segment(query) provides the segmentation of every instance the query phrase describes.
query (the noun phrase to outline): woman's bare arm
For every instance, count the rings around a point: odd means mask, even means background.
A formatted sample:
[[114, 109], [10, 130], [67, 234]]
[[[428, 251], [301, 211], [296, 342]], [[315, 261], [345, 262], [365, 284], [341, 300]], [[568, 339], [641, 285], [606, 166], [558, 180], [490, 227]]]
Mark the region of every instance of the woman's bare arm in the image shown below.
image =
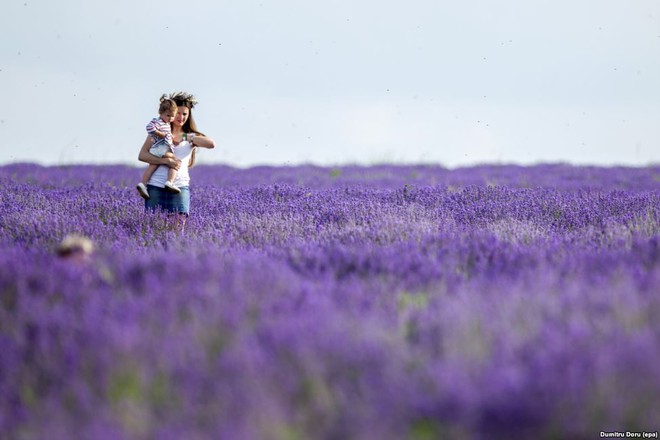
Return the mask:
[[160, 158], [149, 153], [149, 150], [153, 144], [153, 139], [148, 135], [139, 152], [138, 160], [147, 163], [157, 165], [165, 165], [171, 168], [179, 169], [181, 161], [175, 158], [168, 158], [164, 157]]
[[215, 141], [211, 138], [205, 136], [199, 135], [195, 135], [193, 139], [193, 145], [199, 147], [204, 148], [211, 149], [215, 148]]

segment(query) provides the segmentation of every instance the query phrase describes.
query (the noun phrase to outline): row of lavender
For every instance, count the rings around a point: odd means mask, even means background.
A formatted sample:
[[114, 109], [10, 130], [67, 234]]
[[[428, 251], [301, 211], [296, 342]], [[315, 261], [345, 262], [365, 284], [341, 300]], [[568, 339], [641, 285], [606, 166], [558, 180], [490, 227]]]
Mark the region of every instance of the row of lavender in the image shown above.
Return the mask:
[[[474, 185], [479, 186], [501, 186], [523, 188], [549, 187], [565, 190], [595, 189], [604, 190], [657, 190], [659, 186], [660, 165], [636, 168], [626, 167], [578, 167], [561, 164], [547, 164], [532, 166], [505, 165], [491, 166], [487, 165], [455, 169], [449, 169], [434, 165], [408, 165], [346, 166], [328, 168], [311, 165], [270, 167], [266, 166], [243, 169], [218, 165], [209, 166], [197, 165], [193, 171], [195, 185], [211, 185], [223, 187], [247, 187], [277, 183], [316, 188], [353, 186], [395, 189], [405, 185], [459, 187]], [[0, 167], [0, 176], [20, 182], [59, 187], [83, 185], [92, 182], [102, 181], [111, 185], [134, 186], [136, 171], [139, 178], [139, 170], [128, 166], [105, 166], [101, 167], [79, 166], [44, 167], [19, 163]]]
[[[217, 166], [193, 168], [193, 209], [183, 234], [173, 230], [166, 215], [145, 213], [131, 184], [140, 171], [129, 167], [39, 167], [32, 164], [0, 167], [0, 350], [0, 438], [408, 438], [557, 438], [598, 435], [601, 430], [656, 430], [660, 419], [660, 379], [655, 371], [660, 363], [660, 168], [584, 168], [559, 165], [530, 167], [478, 167], [455, 170], [432, 167], [258, 168], [243, 170]], [[91, 237], [97, 248], [93, 259], [82, 264], [56, 258], [54, 248], [71, 231]]]

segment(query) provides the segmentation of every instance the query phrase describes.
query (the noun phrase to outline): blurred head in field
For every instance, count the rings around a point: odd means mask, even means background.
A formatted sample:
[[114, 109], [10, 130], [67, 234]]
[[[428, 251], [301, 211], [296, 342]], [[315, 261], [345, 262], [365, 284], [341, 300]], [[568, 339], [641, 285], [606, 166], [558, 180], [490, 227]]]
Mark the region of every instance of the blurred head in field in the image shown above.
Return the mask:
[[175, 101], [167, 97], [167, 95], [162, 95], [160, 99], [159, 114], [162, 120], [167, 123], [171, 123], [174, 121], [178, 111], [178, 106]]
[[80, 262], [87, 261], [91, 256], [93, 254], [94, 248], [93, 242], [88, 238], [84, 236], [76, 234], [70, 234], [65, 236], [58, 246], [56, 251], [58, 256], [65, 259]]
[[[178, 110], [175, 118], [172, 123], [174, 127], [172, 128], [180, 127], [180, 130], [184, 133], [194, 133], [197, 135], [204, 135], [198, 129], [195, 122], [192, 111], [197, 103], [196, 98], [191, 94], [179, 91], [171, 94], [169, 98], [176, 103]], [[195, 150], [193, 150], [189, 164], [189, 168], [193, 166], [195, 162]]]

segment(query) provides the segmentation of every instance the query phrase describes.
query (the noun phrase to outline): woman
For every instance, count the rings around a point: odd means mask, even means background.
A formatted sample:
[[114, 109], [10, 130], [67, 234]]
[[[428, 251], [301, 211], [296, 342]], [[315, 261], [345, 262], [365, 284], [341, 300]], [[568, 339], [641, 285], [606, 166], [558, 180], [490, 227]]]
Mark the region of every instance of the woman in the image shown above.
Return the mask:
[[[148, 152], [153, 143], [152, 136], [147, 136], [138, 156], [138, 160], [151, 164], [160, 165], [153, 174], [147, 184], [149, 199], [145, 200], [145, 209], [155, 210], [157, 208], [169, 212], [181, 214], [185, 216], [189, 215], [190, 200], [189, 183], [190, 179], [188, 169], [194, 165], [196, 148], [215, 148], [214, 140], [203, 135], [197, 128], [191, 111], [197, 103], [193, 95], [182, 92], [178, 92], [169, 96], [177, 105], [178, 110], [175, 118], [171, 125], [174, 148], [173, 151], [175, 158], [157, 157]], [[179, 193], [172, 193], [165, 188], [168, 172], [168, 167], [177, 169], [177, 174], [173, 184], [182, 191]]]

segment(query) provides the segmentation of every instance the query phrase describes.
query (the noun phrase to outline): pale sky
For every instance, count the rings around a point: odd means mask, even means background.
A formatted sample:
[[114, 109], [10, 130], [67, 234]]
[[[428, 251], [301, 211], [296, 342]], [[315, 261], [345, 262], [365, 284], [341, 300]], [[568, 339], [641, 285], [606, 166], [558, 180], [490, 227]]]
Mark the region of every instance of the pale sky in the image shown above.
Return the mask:
[[77, 163], [122, 163], [136, 165], [147, 122], [156, 115], [160, 94], [183, 89], [196, 95], [200, 102], [194, 113], [200, 130], [214, 138], [219, 148], [202, 153], [201, 162], [240, 166], [312, 163], [321, 165], [395, 163], [435, 163], [450, 167], [484, 163], [517, 163], [562, 162], [603, 165], [643, 165], [660, 163], [660, 0], [509, 0], [505, 1], [357, 0], [326, 1], [208, 0], [169, 1], [4, 0], [0, 20], [0, 94], [6, 104], [0, 108], [0, 164], [29, 161], [50, 165]]

